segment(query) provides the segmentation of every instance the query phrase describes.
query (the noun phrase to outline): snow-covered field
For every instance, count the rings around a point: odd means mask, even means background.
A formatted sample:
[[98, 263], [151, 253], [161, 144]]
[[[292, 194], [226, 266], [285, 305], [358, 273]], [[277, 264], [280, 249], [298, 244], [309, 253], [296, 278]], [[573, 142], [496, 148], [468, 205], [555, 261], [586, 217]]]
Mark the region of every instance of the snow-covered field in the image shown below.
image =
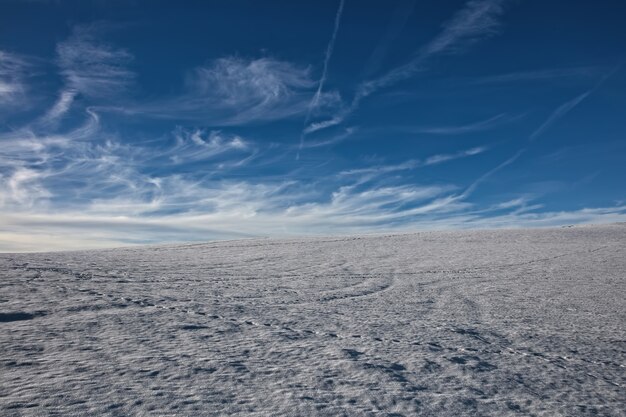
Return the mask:
[[437, 232], [398, 235], [278, 240], [265, 239], [63, 253], [0, 254], [0, 412], [2, 416], [202, 416], [234, 415], [459, 416], [465, 415], [626, 416], [626, 224], [537, 230]]

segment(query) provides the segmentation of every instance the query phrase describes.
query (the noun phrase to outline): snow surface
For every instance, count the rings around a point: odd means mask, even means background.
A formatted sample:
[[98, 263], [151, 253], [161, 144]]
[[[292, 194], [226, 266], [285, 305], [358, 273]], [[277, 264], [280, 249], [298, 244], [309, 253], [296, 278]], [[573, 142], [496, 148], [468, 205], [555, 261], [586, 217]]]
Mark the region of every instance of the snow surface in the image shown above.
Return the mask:
[[461, 416], [465, 415], [626, 416], [626, 224], [555, 229], [447, 232], [429, 232], [400, 235], [278, 240], [264, 239], [78, 252], [0, 255], [0, 416], [197, 416], [238, 415]]

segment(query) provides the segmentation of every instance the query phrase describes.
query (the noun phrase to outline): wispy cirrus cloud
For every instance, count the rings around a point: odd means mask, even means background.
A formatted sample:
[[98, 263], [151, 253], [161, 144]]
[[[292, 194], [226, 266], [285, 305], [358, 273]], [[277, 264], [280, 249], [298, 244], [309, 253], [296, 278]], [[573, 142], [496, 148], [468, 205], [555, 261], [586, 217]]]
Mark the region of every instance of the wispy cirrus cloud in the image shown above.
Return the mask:
[[42, 186], [40, 178], [46, 175], [39, 171], [23, 167], [17, 167], [8, 174], [4, 173], [0, 175], [0, 206], [11, 205], [18, 205], [21, 207], [31, 207], [37, 200], [49, 197], [51, 196], [50, 192]]
[[380, 176], [395, 172], [411, 170], [435, 165], [454, 160], [474, 156], [480, 154], [488, 150], [487, 146], [481, 146], [468, 149], [453, 153], [445, 154], [436, 154], [428, 157], [423, 160], [416, 159], [412, 159], [396, 164], [371, 166], [364, 168], [358, 168], [341, 171], [338, 175], [341, 177], [358, 177], [358, 183], [364, 183]]
[[328, 201], [294, 205], [287, 208], [285, 214], [295, 219], [309, 219], [321, 223], [325, 218], [333, 224], [368, 226], [374, 226], [391, 221], [397, 221], [435, 210], [432, 205], [432, 200], [448, 190], [450, 186], [430, 185], [426, 186], [414, 185], [390, 186], [382, 186], [363, 190], [354, 185], [340, 187], [332, 193]]
[[133, 58], [132, 54], [125, 49], [117, 48], [100, 40], [101, 35], [107, 28], [105, 24], [75, 26], [71, 37], [57, 44], [57, 59], [60, 70], [65, 79], [68, 90], [91, 97], [103, 98], [123, 91], [134, 81], [135, 75], [128, 67]]
[[29, 64], [25, 58], [15, 54], [0, 50], [0, 108], [7, 107], [18, 107], [24, 104], [26, 96], [25, 73]]
[[60, 91], [58, 98], [50, 109], [46, 112], [42, 118], [41, 122], [48, 123], [55, 122], [68, 112], [76, 96], [77, 92], [78, 91], [71, 89]]
[[29, 125], [12, 131], [0, 133], [0, 141], [2, 145], [0, 149], [0, 172], [6, 176], [8, 170], [15, 169], [20, 167], [44, 170], [55, 164], [60, 160], [69, 158], [75, 152], [80, 152], [84, 143], [90, 141], [98, 130], [100, 124], [98, 115], [91, 110], [87, 110], [87, 119], [81, 124], [66, 132], [60, 133], [38, 133]]
[[359, 176], [366, 175], [369, 179], [373, 175], [379, 175], [399, 171], [409, 170], [417, 168], [423, 166], [423, 162], [419, 160], [415, 159], [411, 159], [397, 164], [372, 166], [364, 168], [356, 168], [342, 171], [338, 174], [341, 176], [350, 176], [359, 175]]
[[429, 56], [444, 53], [461, 53], [470, 45], [482, 39], [496, 34], [500, 24], [499, 17], [504, 11], [503, 4], [504, 0], [470, 0], [465, 4], [464, 8], [459, 11], [448, 21], [443, 26], [443, 31], [429, 43], [420, 51], [422, 55]]
[[[217, 131], [176, 129], [173, 133], [173, 144], [164, 141], [146, 146], [121, 142], [116, 136], [103, 130], [98, 114], [88, 108], [85, 122], [65, 132], [41, 134], [27, 128], [0, 134], [3, 145], [0, 151], [0, 209], [46, 208], [52, 201], [56, 206], [80, 207], [92, 200], [147, 198], [152, 206], [163, 190], [161, 184], [169, 178], [175, 178], [179, 175], [192, 182], [208, 172], [224, 171], [229, 165], [243, 166], [242, 160], [257, 151], [252, 144], [238, 135]], [[195, 163], [202, 163], [202, 172], [197, 176], [187, 170]], [[64, 197], [61, 201], [54, 200], [59, 189]]]
[[[226, 157], [235, 159], [252, 152], [256, 145], [249, 140], [228, 132], [178, 128], [172, 134], [175, 144], [146, 147], [136, 144], [123, 143], [104, 131], [97, 113], [89, 109], [84, 123], [64, 133], [43, 136], [24, 130], [2, 135], [2, 141], [10, 146], [0, 149], [0, 157], [15, 161], [14, 165], [5, 165], [0, 174], [0, 214], [4, 222], [0, 228], [0, 250], [62, 249], [117, 246], [126, 244], [262, 236], [281, 236], [414, 230], [428, 228], [509, 226], [526, 222], [533, 225], [551, 225], [578, 219], [589, 221], [608, 221], [626, 217], [626, 209], [618, 207], [549, 215], [536, 213], [537, 205], [530, 205], [525, 201], [508, 200], [489, 208], [479, 208], [466, 199], [480, 182], [513, 161], [508, 161], [479, 178], [471, 187], [459, 194], [460, 186], [453, 184], [434, 184], [396, 183], [389, 183], [388, 174], [437, 164], [482, 153], [486, 148], [473, 148], [457, 153], [432, 155], [422, 161], [410, 160], [401, 164], [365, 168], [330, 177], [320, 176], [313, 182], [302, 179], [226, 178], [188, 172], [189, 162], [203, 161], [203, 166], [218, 172]], [[159, 170], [164, 162], [175, 163], [178, 157], [183, 171]], [[329, 183], [330, 189], [323, 191], [319, 183]], [[58, 190], [73, 190], [58, 195]]]
[[[163, 242], [202, 241], [227, 238], [274, 236], [278, 237], [401, 231], [405, 232], [434, 229], [546, 227], [580, 223], [604, 223], [626, 221], [626, 206], [595, 207], [569, 211], [536, 211], [537, 205], [528, 206], [526, 202], [507, 200], [490, 208], [495, 214], [485, 209], [476, 209], [473, 204], [456, 200], [445, 194], [445, 189], [429, 186], [383, 187], [361, 192], [350, 187], [339, 188], [328, 201], [285, 205], [289, 184], [282, 184], [258, 186], [245, 183], [225, 183], [212, 188], [196, 187], [174, 181], [172, 185], [182, 190], [180, 196], [200, 196], [206, 207], [205, 211], [191, 211], [169, 214], [164, 210], [168, 205], [168, 199], [146, 202], [111, 200], [95, 203], [87, 210], [56, 212], [21, 211], [3, 215], [3, 224], [0, 228], [0, 250], [23, 251], [61, 249], [80, 249]], [[183, 205], [186, 199], [175, 199], [175, 204]], [[160, 207], [160, 212], [150, 214], [154, 206]], [[147, 213], [151, 215], [137, 215], [128, 213]]]
[[457, 159], [463, 158], [480, 154], [486, 151], [488, 148], [484, 146], [476, 147], [449, 154], [440, 154], [429, 157], [424, 161], [424, 166], [433, 165]]
[[[124, 109], [126, 113], [181, 120], [195, 121], [216, 126], [229, 126], [282, 119], [304, 114], [307, 110], [311, 93], [317, 84], [311, 78], [310, 69], [287, 62], [269, 58], [248, 59], [236, 57], [225, 57], [214, 60], [208, 65], [196, 68], [189, 73], [186, 78], [184, 92], [179, 95], [139, 105], [134, 108]], [[334, 106], [338, 101], [337, 93], [322, 93], [319, 97], [319, 107]]]
[[205, 160], [233, 152], [241, 153], [242, 152], [248, 153], [251, 149], [252, 145], [238, 135], [225, 133], [215, 130], [208, 132], [201, 129], [187, 130], [178, 126], [174, 132], [175, 142], [175, 146], [166, 149], [158, 156], [166, 156], [174, 163], [184, 163], [195, 161]]
[[[11, 166], [5, 166], [0, 176], [0, 212], [5, 223], [0, 229], [0, 246], [28, 250], [45, 244], [47, 248], [55, 247], [47, 237], [64, 230], [63, 249], [74, 245], [105, 246], [166, 240], [187, 240], [266, 235], [307, 234], [316, 229], [317, 233], [372, 231], [418, 221], [424, 216], [436, 216], [468, 209], [472, 204], [451, 198], [448, 194], [458, 188], [453, 185], [378, 184], [373, 174], [364, 187], [363, 177], [371, 173], [361, 172], [332, 183], [330, 191], [319, 191], [317, 181], [325, 181], [323, 175], [312, 183], [296, 178], [285, 180], [223, 178], [189, 171], [190, 163], [202, 161], [203, 170], [219, 171], [229, 156], [234, 160], [254, 151], [255, 145], [242, 137], [225, 132], [178, 128], [172, 133], [175, 144], [146, 147], [137, 144], [122, 143], [104, 131], [97, 113], [88, 109], [86, 122], [66, 132], [41, 136], [25, 130], [5, 134], [2, 139], [12, 146], [4, 148], [0, 156], [16, 162]], [[419, 164], [424, 166], [447, 161], [461, 155], [439, 155]], [[160, 170], [164, 163], [179, 165], [182, 170]], [[466, 157], [483, 151], [476, 149], [465, 152]], [[392, 171], [381, 166], [376, 174]], [[85, 230], [93, 231], [90, 238], [85, 238]], [[59, 195], [57, 190], [73, 190]], [[405, 168], [418, 165], [410, 161]]]
[[110, 99], [126, 92], [135, 79], [135, 73], [128, 68], [133, 59], [133, 55], [128, 51], [106, 43], [101, 40], [103, 34], [109, 29], [106, 23], [101, 22], [89, 25], [79, 25], [74, 27], [71, 36], [63, 41], [57, 43], [56, 50], [57, 56], [56, 63], [64, 80], [64, 87], [58, 94], [57, 100], [40, 119], [38, 123], [53, 125], [69, 111], [78, 95], [92, 99], [103, 100]]
[[[291, 182], [257, 184], [245, 181], [218, 181], [209, 187], [174, 176], [159, 181], [157, 192], [149, 193], [138, 192], [131, 198], [121, 197], [103, 200], [94, 199], [79, 211], [66, 210], [61, 213], [32, 210], [3, 215], [5, 222], [0, 229], [0, 248], [5, 249], [10, 242], [14, 250], [32, 250], [38, 248], [33, 236], [43, 235], [42, 244], [51, 248], [44, 238], [63, 229], [66, 237], [62, 247], [71, 248], [79, 242], [87, 247], [119, 245], [123, 243], [142, 243], [167, 240], [203, 240], [225, 237], [289, 235], [336, 233], [338, 228], [345, 232], [380, 228], [383, 223], [404, 221], [412, 216], [433, 212], [437, 209], [429, 200], [441, 194], [444, 188], [435, 186], [403, 186], [358, 190], [350, 186], [338, 188], [326, 201], [310, 201], [310, 195], [298, 195], [297, 190], [302, 190], [302, 185]], [[16, 245], [15, 236], [28, 243]], [[30, 232], [24, 229], [28, 224]], [[86, 230], [94, 232], [86, 235]]]
[[[535, 188], [520, 197], [513, 187], [502, 187], [485, 202], [475, 190], [489, 182], [497, 183], [503, 170], [522, 158], [525, 147], [502, 162], [484, 154], [490, 146], [470, 147], [451, 137], [441, 143], [446, 150], [424, 155], [419, 142], [386, 147], [360, 138], [356, 133], [369, 129], [360, 122], [316, 134], [299, 143], [299, 149], [310, 149], [311, 158], [301, 163], [292, 161], [298, 138], [345, 122], [366, 98], [431, 68], [435, 58], [464, 53], [475, 43], [498, 33], [505, 3], [498, 0], [470, 0], [447, 21], [435, 36], [406, 59], [405, 63], [380, 75], [380, 63], [413, 9], [414, 1], [400, 5], [384, 38], [374, 50], [363, 71], [369, 79], [357, 86], [351, 101], [344, 103], [329, 81], [335, 45], [343, 32], [344, 0], [339, 0], [330, 37], [323, 54], [321, 74], [315, 74], [305, 63], [268, 57], [223, 56], [196, 67], [197, 59], [172, 63], [171, 69], [186, 74], [178, 92], [141, 98], [134, 91], [133, 53], [105, 41], [106, 24], [76, 26], [70, 37], [57, 44], [55, 62], [64, 85], [51, 96], [50, 103], [28, 122], [31, 112], [0, 127], [0, 250], [67, 249], [169, 241], [207, 240], [228, 237], [355, 233], [417, 229], [539, 225], [586, 221], [615, 221], [626, 217], [624, 205], [563, 212], [546, 212]], [[13, 106], [29, 87], [25, 81], [29, 61], [17, 55], [0, 55], [0, 99]], [[491, 117], [465, 123], [403, 127], [390, 123], [389, 129], [436, 135], [459, 135], [493, 129], [522, 117], [493, 112]], [[568, 77], [588, 77], [586, 68], [531, 71], [490, 76], [474, 81], [478, 85]], [[530, 141], [542, 135], [592, 95], [594, 87], [559, 105], [531, 135]], [[463, 169], [444, 164], [477, 156], [477, 163], [493, 164], [484, 174], [468, 179]], [[285, 120], [283, 125], [235, 127]], [[353, 139], [335, 152], [328, 147]], [[449, 116], [434, 112], [429, 114], [440, 121]], [[365, 154], [360, 165], [352, 157]], [[382, 109], [381, 118], [395, 115]], [[385, 164], [399, 158], [413, 158]], [[387, 130], [385, 138], [394, 139]]]

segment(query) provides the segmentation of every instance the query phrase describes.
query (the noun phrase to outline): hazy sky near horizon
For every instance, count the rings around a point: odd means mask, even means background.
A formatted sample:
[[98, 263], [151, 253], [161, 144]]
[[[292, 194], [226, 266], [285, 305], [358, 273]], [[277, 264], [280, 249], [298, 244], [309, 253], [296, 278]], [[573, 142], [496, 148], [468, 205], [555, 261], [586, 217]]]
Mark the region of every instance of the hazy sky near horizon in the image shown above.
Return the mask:
[[44, 1], [4, 0], [0, 2], [0, 251], [74, 249], [259, 236], [322, 235], [459, 228], [552, 226], [575, 223], [626, 221], [626, 49], [626, 3], [618, 0], [584, 1], [481, 0], [459, 1], [184, 1]]

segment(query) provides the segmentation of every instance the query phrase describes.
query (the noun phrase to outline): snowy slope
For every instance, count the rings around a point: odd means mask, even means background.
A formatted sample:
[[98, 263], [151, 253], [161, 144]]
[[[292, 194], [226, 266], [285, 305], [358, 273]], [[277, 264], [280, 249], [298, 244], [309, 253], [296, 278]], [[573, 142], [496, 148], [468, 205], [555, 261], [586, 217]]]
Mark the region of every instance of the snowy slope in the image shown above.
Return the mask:
[[461, 416], [465, 415], [626, 416], [626, 224], [538, 230], [434, 232], [401, 235], [279, 240], [262, 239], [185, 245], [42, 254], [0, 254], [0, 416], [203, 416], [236, 415]]

